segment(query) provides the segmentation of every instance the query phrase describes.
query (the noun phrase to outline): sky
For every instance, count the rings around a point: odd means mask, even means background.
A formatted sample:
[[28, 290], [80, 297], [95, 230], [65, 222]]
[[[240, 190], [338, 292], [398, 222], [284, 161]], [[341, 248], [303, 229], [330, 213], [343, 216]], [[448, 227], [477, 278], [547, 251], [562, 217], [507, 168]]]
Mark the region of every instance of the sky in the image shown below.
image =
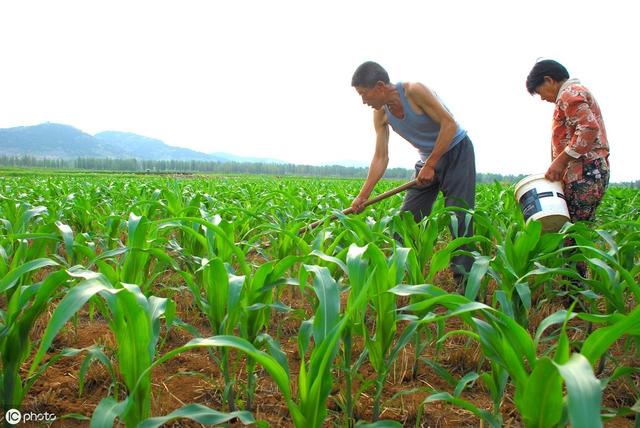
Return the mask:
[[[347, 161], [369, 164], [375, 143], [371, 109], [363, 104], [350, 83], [355, 68], [364, 61], [375, 60], [386, 68], [392, 81], [420, 81], [437, 93], [474, 142], [477, 172], [512, 174], [544, 173], [550, 162], [550, 126], [554, 106], [528, 94], [523, 83], [534, 62], [540, 57], [559, 60], [593, 92], [602, 109], [611, 148], [611, 180], [616, 181], [640, 180], [640, 140], [634, 131], [640, 87], [634, 82], [640, 74], [638, 11], [633, 1], [541, 0], [534, 2], [484, 0], [415, 1], [341, 0], [305, 1], [221, 1], [187, 0], [176, 1], [14, 0], [0, 3], [0, 129], [49, 122], [68, 124], [90, 134], [108, 130], [131, 132], [207, 153], [227, 152], [245, 156], [268, 157], [299, 164], [322, 164]], [[419, 156], [409, 143], [393, 133], [390, 142], [390, 167], [410, 168]]]

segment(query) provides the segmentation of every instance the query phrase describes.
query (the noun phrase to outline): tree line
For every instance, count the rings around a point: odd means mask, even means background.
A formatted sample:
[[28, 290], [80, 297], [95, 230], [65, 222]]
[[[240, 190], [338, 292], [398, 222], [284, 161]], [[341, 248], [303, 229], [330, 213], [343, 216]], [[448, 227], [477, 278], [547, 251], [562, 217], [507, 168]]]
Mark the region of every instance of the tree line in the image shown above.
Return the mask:
[[[368, 168], [362, 167], [351, 167], [336, 165], [326, 165], [320, 166], [289, 164], [205, 161], [191, 160], [150, 160], [82, 157], [73, 159], [51, 158], [40, 158], [29, 155], [13, 156], [1, 155], [0, 160], [0, 166], [82, 170], [149, 173], [204, 173], [227, 174], [255, 174], [330, 177], [353, 178], [363, 178], [367, 176]], [[504, 182], [515, 183], [526, 175], [506, 175], [491, 173], [477, 173], [477, 182], [482, 183]], [[395, 168], [388, 168], [385, 174], [385, 178], [409, 180], [413, 173], [413, 169]], [[640, 188], [640, 179], [634, 182], [616, 183], [628, 187]]]
[[[39, 158], [31, 155], [12, 156], [2, 155], [0, 159], [0, 166], [87, 170], [96, 171], [136, 172], [153, 173], [206, 173], [229, 174], [258, 174], [281, 175], [311, 176], [358, 177], [366, 177], [367, 168], [332, 165], [315, 166], [311, 165], [285, 164], [250, 162], [229, 162], [186, 160], [154, 160], [78, 157], [74, 159]], [[385, 177], [402, 179], [410, 177], [411, 170], [400, 168], [389, 168]]]

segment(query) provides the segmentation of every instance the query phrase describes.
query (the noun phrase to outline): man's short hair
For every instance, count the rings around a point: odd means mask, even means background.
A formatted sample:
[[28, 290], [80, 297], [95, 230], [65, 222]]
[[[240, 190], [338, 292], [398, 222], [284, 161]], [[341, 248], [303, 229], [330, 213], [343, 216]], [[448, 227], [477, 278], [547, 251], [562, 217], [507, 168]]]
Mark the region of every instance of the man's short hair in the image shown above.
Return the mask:
[[354, 87], [361, 86], [359, 87], [373, 88], [379, 80], [386, 84], [391, 83], [387, 71], [382, 66], [375, 62], [371, 61], [368, 61], [361, 64], [356, 70], [353, 75], [351, 85]]
[[534, 95], [537, 87], [544, 83], [544, 77], [547, 76], [551, 77], [555, 82], [561, 82], [569, 78], [569, 74], [566, 68], [561, 64], [553, 60], [548, 59], [546, 60], [541, 60], [536, 63], [531, 70], [526, 80], [526, 88], [530, 94]]

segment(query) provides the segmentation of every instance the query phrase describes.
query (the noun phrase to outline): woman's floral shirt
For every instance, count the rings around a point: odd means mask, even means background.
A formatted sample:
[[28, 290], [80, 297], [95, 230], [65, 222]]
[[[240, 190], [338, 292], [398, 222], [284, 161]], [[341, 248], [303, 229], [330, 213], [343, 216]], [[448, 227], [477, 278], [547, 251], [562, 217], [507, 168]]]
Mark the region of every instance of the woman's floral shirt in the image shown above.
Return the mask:
[[583, 177], [583, 164], [591, 162], [597, 159], [604, 159], [603, 165], [608, 168], [609, 147], [605, 128], [600, 109], [597, 102], [589, 90], [576, 79], [569, 79], [561, 86], [556, 101], [556, 106], [553, 117], [552, 130], [552, 156], [554, 160], [564, 150], [571, 158], [562, 181], [569, 183], [579, 180]]

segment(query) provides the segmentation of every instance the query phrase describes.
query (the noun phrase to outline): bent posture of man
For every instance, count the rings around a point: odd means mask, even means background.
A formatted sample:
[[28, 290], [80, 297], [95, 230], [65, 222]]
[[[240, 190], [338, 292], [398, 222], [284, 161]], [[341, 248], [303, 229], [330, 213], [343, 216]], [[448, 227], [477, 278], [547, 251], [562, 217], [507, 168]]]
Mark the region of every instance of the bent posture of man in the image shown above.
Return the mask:
[[[359, 193], [351, 204], [355, 212], [362, 212], [364, 202], [368, 199], [375, 186], [384, 174], [388, 164], [389, 126], [419, 151], [420, 159], [415, 165], [415, 174], [418, 186], [407, 191], [402, 209], [413, 213], [415, 220], [419, 221], [430, 213], [439, 192], [443, 192], [446, 206], [455, 206], [472, 209], [475, 205], [475, 185], [476, 181], [475, 160], [473, 145], [465, 130], [457, 124], [453, 117], [434, 92], [421, 83], [402, 82], [391, 84], [388, 74], [384, 68], [375, 62], [369, 61], [359, 65], [352, 78], [352, 85], [361, 97], [363, 103], [374, 109], [374, 126], [376, 134], [375, 152], [371, 162], [367, 178]], [[452, 260], [452, 269], [457, 282], [461, 284], [464, 274], [468, 273], [473, 262], [472, 257], [458, 256]], [[458, 211], [458, 230], [451, 233], [458, 236], [472, 236], [472, 222], [466, 228], [464, 212]]]

